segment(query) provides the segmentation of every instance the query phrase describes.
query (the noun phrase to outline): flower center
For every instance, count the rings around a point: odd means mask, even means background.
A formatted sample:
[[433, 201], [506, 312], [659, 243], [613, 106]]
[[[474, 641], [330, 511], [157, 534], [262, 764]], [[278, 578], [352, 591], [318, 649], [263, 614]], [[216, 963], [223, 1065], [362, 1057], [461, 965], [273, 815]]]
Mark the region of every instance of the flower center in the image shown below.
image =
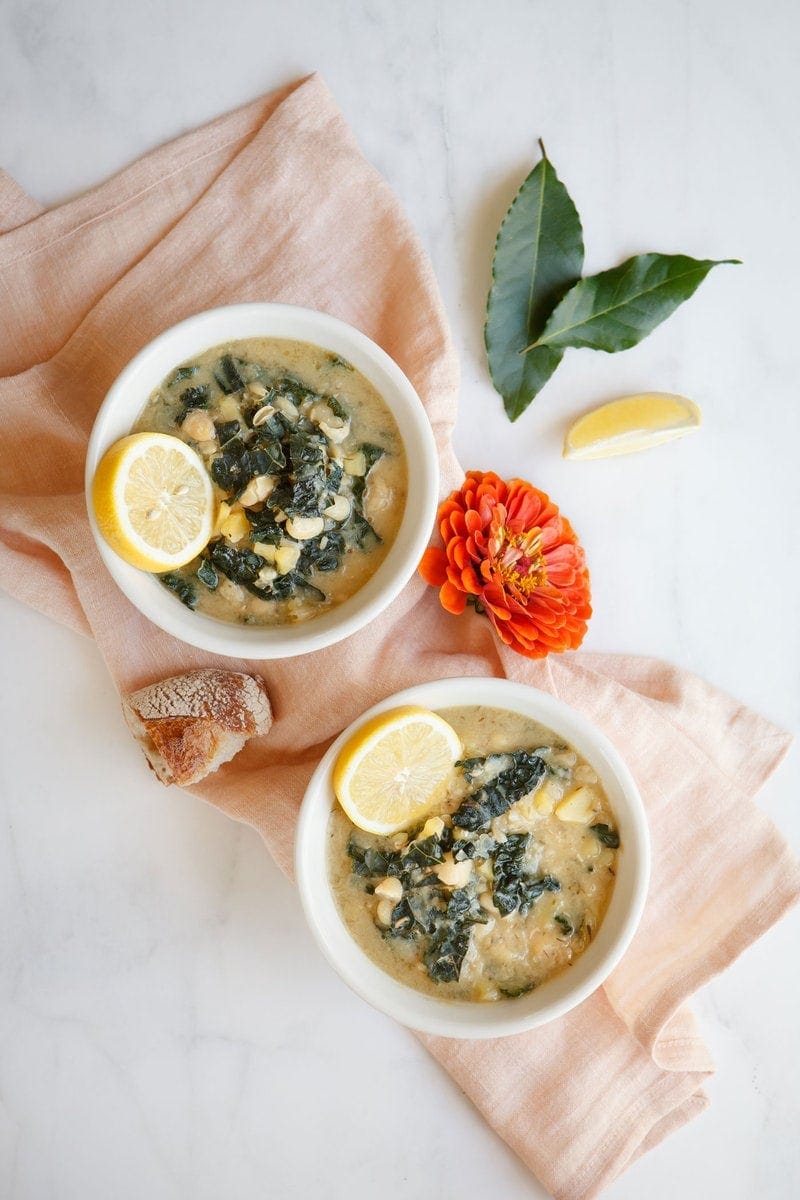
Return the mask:
[[537, 588], [542, 586], [547, 580], [546, 563], [542, 547], [542, 531], [536, 527], [528, 531], [517, 533], [503, 526], [500, 549], [497, 559], [499, 570], [506, 584], [527, 597]]

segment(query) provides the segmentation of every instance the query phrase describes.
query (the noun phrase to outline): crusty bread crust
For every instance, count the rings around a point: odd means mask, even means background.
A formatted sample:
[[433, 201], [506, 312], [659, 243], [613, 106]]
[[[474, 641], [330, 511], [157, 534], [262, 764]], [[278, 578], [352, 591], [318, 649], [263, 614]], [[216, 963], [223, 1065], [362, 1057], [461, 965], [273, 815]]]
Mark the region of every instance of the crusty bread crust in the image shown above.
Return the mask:
[[271, 707], [265, 685], [260, 678], [236, 672], [212, 669], [201, 669], [155, 683], [139, 690], [123, 700], [123, 711], [129, 727], [141, 746], [152, 768], [163, 783], [184, 786], [198, 782], [235, 756], [250, 737], [267, 733], [272, 723]]

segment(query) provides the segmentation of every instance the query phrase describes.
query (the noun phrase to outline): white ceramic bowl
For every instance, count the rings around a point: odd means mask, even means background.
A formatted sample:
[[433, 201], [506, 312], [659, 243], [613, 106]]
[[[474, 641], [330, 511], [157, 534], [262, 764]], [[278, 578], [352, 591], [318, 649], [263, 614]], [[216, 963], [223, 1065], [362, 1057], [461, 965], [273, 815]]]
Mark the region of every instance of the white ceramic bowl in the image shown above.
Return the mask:
[[[622, 957], [636, 930], [646, 898], [650, 866], [649, 833], [643, 806], [632, 776], [612, 744], [585, 717], [548, 694], [505, 679], [468, 677], [440, 680], [413, 687], [392, 696], [367, 711], [332, 744], [313, 775], [304, 798], [296, 836], [295, 865], [301, 900], [308, 923], [324, 955], [347, 984], [363, 999], [407, 1026], [432, 1034], [466, 1038], [489, 1038], [521, 1032], [557, 1018], [580, 1003], [602, 984]], [[563, 736], [595, 769], [616, 815], [621, 840], [615, 888], [605, 918], [593, 942], [570, 969], [523, 997], [488, 1003], [441, 1000], [417, 992], [392, 978], [368, 958], [350, 934], [337, 910], [326, 865], [328, 820], [334, 800], [331, 771], [341, 745], [362, 722], [379, 712], [405, 704], [418, 704], [435, 710], [453, 706], [478, 704], [511, 710], [535, 719]]]
[[[432, 431], [419, 397], [398, 365], [364, 334], [330, 315], [295, 306], [265, 303], [250, 303], [217, 308], [192, 316], [161, 334], [136, 355], [113, 383], [99, 411], [89, 440], [85, 477], [87, 506], [91, 528], [105, 566], [128, 599], [156, 625], [186, 642], [215, 653], [237, 657], [270, 659], [295, 656], [322, 648], [351, 635], [384, 610], [413, 574], [426, 546], [434, 520], [438, 496], [438, 461]], [[355, 595], [327, 612], [304, 623], [270, 628], [229, 624], [188, 610], [152, 576], [127, 564], [112, 551], [96, 528], [91, 501], [91, 483], [102, 454], [117, 440], [129, 433], [152, 391], [174, 367], [210, 347], [236, 339], [260, 336], [307, 340], [347, 359], [376, 387], [395, 417], [407, 453], [410, 487], [405, 511], [397, 536], [377, 571]]]

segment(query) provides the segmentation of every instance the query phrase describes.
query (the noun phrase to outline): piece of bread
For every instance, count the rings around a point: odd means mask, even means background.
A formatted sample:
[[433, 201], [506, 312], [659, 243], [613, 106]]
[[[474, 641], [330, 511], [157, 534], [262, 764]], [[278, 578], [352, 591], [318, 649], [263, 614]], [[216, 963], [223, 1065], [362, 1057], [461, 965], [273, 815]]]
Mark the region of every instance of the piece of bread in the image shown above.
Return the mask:
[[173, 783], [183, 786], [196, 783], [234, 757], [250, 737], [267, 733], [272, 723], [271, 707], [265, 685], [260, 678], [227, 670], [199, 669], [152, 684], [123, 699], [123, 710], [128, 726], [141, 745], [152, 769], [165, 785]]

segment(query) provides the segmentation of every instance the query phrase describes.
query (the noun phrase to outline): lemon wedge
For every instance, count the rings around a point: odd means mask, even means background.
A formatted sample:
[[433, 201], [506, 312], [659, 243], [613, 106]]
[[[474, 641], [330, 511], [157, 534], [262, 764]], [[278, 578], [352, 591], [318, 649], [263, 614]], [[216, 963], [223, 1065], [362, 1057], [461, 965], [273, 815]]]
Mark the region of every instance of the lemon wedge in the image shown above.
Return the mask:
[[696, 404], [682, 396], [664, 393], [646, 393], [622, 398], [599, 407], [575, 421], [566, 434], [562, 456], [568, 459], [596, 459], [635, 452], [675, 439], [699, 427], [701, 423], [701, 412]]
[[93, 480], [92, 496], [95, 515], [100, 532], [114, 551], [129, 564], [149, 572], [163, 572], [185, 565], [198, 555], [208, 542], [212, 532], [215, 505], [211, 479], [200, 457], [180, 438], [163, 434], [145, 432], [125, 437], [110, 447], [99, 464]]
[[333, 785], [336, 796], [348, 817], [358, 828], [374, 834], [390, 834], [407, 827], [424, 815], [444, 797], [454, 764], [461, 754], [461, 741], [451, 726], [435, 713], [417, 706], [405, 706], [378, 715], [359, 728], [342, 748], [334, 766]]

